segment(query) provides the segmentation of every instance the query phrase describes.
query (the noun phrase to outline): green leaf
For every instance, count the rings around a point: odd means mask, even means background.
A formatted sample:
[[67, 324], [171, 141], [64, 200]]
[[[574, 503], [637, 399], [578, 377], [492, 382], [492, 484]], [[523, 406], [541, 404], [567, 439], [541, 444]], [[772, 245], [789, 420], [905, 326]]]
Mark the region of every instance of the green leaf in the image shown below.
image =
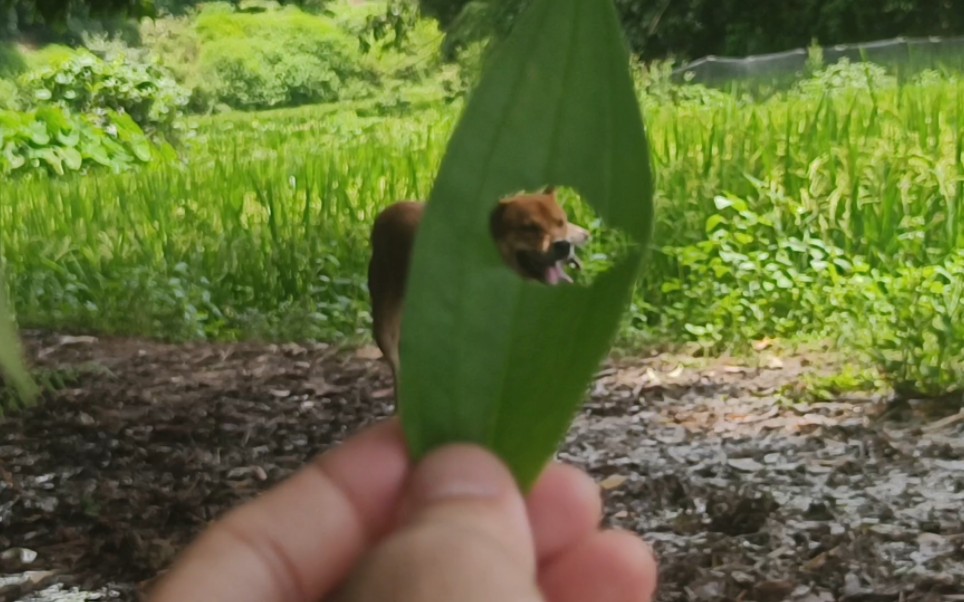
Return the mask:
[[726, 218], [719, 214], [713, 214], [706, 220], [705, 229], [706, 233], [710, 233], [718, 226], [727, 222]]
[[147, 139], [143, 138], [139, 139], [133, 139], [130, 144], [132, 152], [137, 158], [143, 162], [149, 162], [152, 157], [151, 144]]
[[36, 121], [31, 124], [27, 130], [27, 134], [33, 143], [39, 146], [44, 146], [50, 143], [50, 137], [48, 133], [46, 123], [40, 121]]
[[81, 168], [83, 162], [83, 158], [81, 154], [77, 149], [69, 147], [65, 147], [61, 149], [61, 153], [64, 163], [69, 170], [76, 171]]
[[[442, 444], [459, 441], [479, 443], [494, 451], [506, 462], [523, 488], [530, 487], [566, 432], [596, 368], [606, 354], [627, 304], [651, 234], [653, 194], [649, 148], [628, 65], [628, 55], [611, 0], [534, 0], [500, 48], [495, 49], [453, 135], [432, 192], [415, 246], [401, 341], [400, 413], [415, 458]], [[633, 244], [611, 269], [597, 276], [591, 286], [550, 287], [524, 281], [503, 266], [488, 232], [488, 217], [498, 199], [519, 190], [536, 190], [547, 184], [572, 187], [583, 196], [607, 224], [628, 234]]]
[[40, 159], [48, 165], [59, 175], [63, 175], [64, 174], [62, 158], [55, 147], [46, 147], [45, 148], [33, 149], [31, 152], [32, 156]]
[[68, 131], [62, 131], [57, 134], [57, 139], [60, 144], [66, 147], [76, 147], [80, 141], [80, 134], [78, 130], [72, 130]]
[[112, 162], [109, 154], [102, 144], [97, 141], [92, 141], [83, 148], [83, 156], [90, 159], [99, 164], [105, 166], [111, 166]]
[[733, 201], [725, 196], [718, 195], [714, 197], [714, 204], [717, 210], [721, 211], [725, 209], [733, 206]]
[[9, 146], [4, 149], [4, 154], [9, 164], [11, 170], [15, 170], [20, 168], [26, 163], [26, 159], [20, 154], [17, 151], [13, 146]]
[[706, 334], [707, 330], [705, 326], [697, 325], [686, 323], [683, 328], [688, 332], [694, 335], [698, 336], [702, 336]]

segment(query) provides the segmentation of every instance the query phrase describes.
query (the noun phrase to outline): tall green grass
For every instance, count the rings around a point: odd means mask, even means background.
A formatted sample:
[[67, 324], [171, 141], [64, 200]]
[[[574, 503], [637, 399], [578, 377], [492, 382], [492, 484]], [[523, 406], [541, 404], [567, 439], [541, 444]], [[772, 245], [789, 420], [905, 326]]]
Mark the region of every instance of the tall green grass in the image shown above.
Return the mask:
[[[183, 164], [158, 166], [125, 176], [101, 175], [60, 180], [34, 179], [5, 184], [0, 191], [0, 243], [14, 301], [23, 325], [143, 334], [175, 338], [196, 337], [340, 338], [362, 336], [369, 325], [364, 283], [370, 221], [379, 209], [400, 198], [426, 198], [458, 109], [441, 105], [414, 110], [407, 116], [367, 116], [351, 108], [323, 107], [202, 119], [196, 123]], [[693, 318], [727, 294], [734, 300], [714, 342], [723, 343], [760, 336], [802, 335], [827, 328], [826, 319], [775, 322], [770, 314], [797, 302], [801, 311], [830, 311], [840, 295], [826, 287], [844, 286], [857, 265], [884, 271], [939, 262], [962, 246], [964, 179], [961, 130], [964, 83], [944, 77], [901, 84], [822, 90], [813, 86], [763, 101], [722, 94], [696, 94], [674, 103], [643, 99], [656, 170], [658, 203], [655, 249], [639, 287], [636, 309], [626, 331], [675, 340], [704, 337], [706, 325]], [[751, 306], [754, 286], [771, 275], [777, 289], [788, 291], [785, 304]], [[617, 243], [601, 234], [589, 251], [589, 270], [604, 264]], [[733, 286], [723, 292], [703, 286], [711, 279], [732, 268]], [[592, 220], [583, 208], [572, 205], [580, 222]], [[825, 272], [826, 257], [835, 257], [832, 273]], [[736, 209], [720, 197], [742, 201]]]
[[[641, 329], [701, 338], [701, 325], [687, 322], [726, 295], [744, 308], [724, 308], [743, 323], [724, 328], [716, 343], [762, 336], [785, 336], [820, 333], [828, 325], [825, 319], [790, 320], [781, 327], [777, 323], [786, 311], [822, 315], [838, 310], [830, 305], [835, 293], [820, 287], [840, 287], [859, 264], [888, 273], [899, 267], [933, 265], [961, 247], [964, 224], [960, 209], [964, 196], [964, 138], [961, 133], [964, 84], [955, 80], [942, 80], [874, 88], [786, 94], [760, 103], [721, 94], [674, 106], [659, 104], [646, 107], [658, 173], [657, 251], [641, 286]], [[753, 270], [783, 274], [771, 280], [791, 283], [786, 302], [793, 307], [777, 313], [771, 307], [748, 306], [747, 299], [765, 276]], [[744, 215], [732, 220], [735, 210], [718, 207], [718, 194], [745, 201]], [[724, 277], [729, 270], [737, 290], [706, 288], [707, 282]], [[829, 256], [839, 257], [829, 274], [823, 265]], [[710, 230], [725, 228], [723, 235], [712, 236]], [[714, 258], [724, 265], [708, 269]]]
[[5, 186], [0, 193], [0, 239], [13, 298], [23, 325], [143, 334], [173, 338], [261, 336], [291, 338], [352, 336], [366, 325], [364, 281], [368, 227], [378, 209], [398, 198], [426, 196], [450, 126], [448, 116], [429, 110], [408, 118], [361, 118], [351, 112], [289, 111], [263, 118], [249, 116], [205, 121], [190, 144], [192, 150], [184, 165], [162, 165], [138, 173], [57, 180], [37, 179]]

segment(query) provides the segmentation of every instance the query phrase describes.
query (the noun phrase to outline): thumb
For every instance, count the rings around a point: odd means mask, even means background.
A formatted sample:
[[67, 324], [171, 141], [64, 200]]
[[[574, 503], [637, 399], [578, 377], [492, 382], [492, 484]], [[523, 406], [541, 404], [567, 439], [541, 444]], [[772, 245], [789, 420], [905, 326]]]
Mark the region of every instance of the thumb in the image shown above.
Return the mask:
[[339, 600], [362, 602], [389, 600], [400, 602], [469, 602], [498, 600], [508, 602], [536, 602], [541, 600], [535, 577], [535, 551], [524, 500], [509, 472], [495, 456], [477, 446], [458, 445], [444, 448], [429, 455], [414, 470], [404, 498], [398, 527], [361, 562], [342, 590]]

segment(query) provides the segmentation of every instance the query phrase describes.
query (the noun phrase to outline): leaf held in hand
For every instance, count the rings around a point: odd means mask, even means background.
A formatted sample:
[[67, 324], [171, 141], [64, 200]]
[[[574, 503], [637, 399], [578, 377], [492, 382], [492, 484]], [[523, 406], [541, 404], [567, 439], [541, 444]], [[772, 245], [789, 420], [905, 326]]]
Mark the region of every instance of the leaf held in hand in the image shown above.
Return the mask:
[[[450, 141], [417, 238], [407, 296], [401, 345], [400, 411], [412, 452], [417, 458], [440, 444], [471, 441], [493, 449], [509, 466], [522, 487], [528, 488], [553, 453], [580, 404], [593, 373], [608, 350], [630, 296], [650, 236], [652, 217], [652, 183], [649, 147], [628, 67], [628, 55], [611, 0], [535, 0], [520, 18], [512, 33], [493, 53]], [[607, 225], [627, 233], [634, 245], [612, 268], [596, 277], [592, 285], [551, 287], [523, 281], [502, 264], [488, 230], [488, 218], [497, 200], [519, 190], [537, 190], [548, 184], [571, 187], [583, 196]]]

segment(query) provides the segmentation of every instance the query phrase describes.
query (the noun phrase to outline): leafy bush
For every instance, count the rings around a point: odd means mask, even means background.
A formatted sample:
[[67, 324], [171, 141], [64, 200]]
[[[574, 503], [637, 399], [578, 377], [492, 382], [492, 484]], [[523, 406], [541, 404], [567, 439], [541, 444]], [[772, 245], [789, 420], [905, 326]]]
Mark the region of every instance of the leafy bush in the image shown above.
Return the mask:
[[374, 72], [362, 63], [357, 40], [339, 29], [331, 20], [307, 14], [292, 8], [257, 14], [234, 13], [209, 8], [199, 15], [195, 27], [201, 42], [200, 69], [201, 79], [215, 101], [240, 109], [257, 109], [334, 101], [359, 96], [359, 85], [373, 80]]
[[188, 16], [182, 17], [168, 17], [151, 20], [144, 20], [141, 24], [140, 33], [144, 47], [171, 73], [177, 82], [189, 92], [189, 99], [185, 109], [198, 112], [204, 112], [210, 108], [211, 102], [208, 96], [199, 67], [199, 62], [201, 51], [201, 41], [193, 25], [193, 18]]
[[109, 109], [102, 116], [96, 119], [91, 116], [75, 115], [60, 107], [48, 105], [29, 112], [0, 111], [0, 175], [27, 173], [37, 170], [59, 175], [83, 170], [95, 166], [106, 167], [116, 172], [121, 171], [132, 165], [149, 161], [157, 151], [137, 124], [127, 115]]
[[79, 113], [103, 114], [107, 111], [123, 112], [131, 117], [140, 127], [149, 132], [169, 131], [187, 101], [187, 93], [158, 65], [148, 62], [140, 63], [132, 61], [126, 56], [119, 56], [108, 61], [89, 53], [79, 53], [56, 65], [27, 73], [21, 79], [24, 90], [36, 100], [53, 103]]
[[846, 57], [835, 63], [825, 67], [816, 69], [809, 78], [800, 81], [795, 87], [796, 92], [805, 95], [818, 95], [825, 92], [831, 93], [840, 92], [854, 93], [869, 92], [886, 88], [894, 88], [898, 82], [895, 77], [887, 74], [886, 70], [880, 66], [869, 62], [851, 63]]
[[50, 44], [29, 53], [25, 56], [26, 67], [25, 71], [35, 71], [50, 68], [55, 68], [85, 52], [64, 45], [56, 44]]
[[844, 252], [815, 238], [800, 238], [783, 233], [776, 219], [753, 212], [742, 198], [716, 197], [717, 212], [706, 220], [706, 239], [690, 245], [664, 247], [661, 251], [676, 262], [678, 274], [663, 281], [658, 299], [648, 299], [659, 310], [658, 320], [673, 325], [682, 325], [685, 332], [678, 335], [716, 351], [728, 345], [738, 345], [768, 337], [791, 337], [798, 333], [819, 331], [832, 292], [850, 273], [867, 268], [845, 257]]
[[22, 55], [14, 45], [0, 41], [0, 78], [10, 78], [15, 77], [21, 73], [26, 69], [26, 63]]
[[17, 86], [14, 82], [8, 80], [0, 79], [0, 110], [15, 110], [20, 107], [19, 90]]
[[339, 29], [350, 34], [358, 40], [362, 64], [382, 77], [404, 79], [410, 82], [436, 73], [441, 65], [440, 50], [444, 36], [434, 21], [420, 18], [414, 6], [403, 0], [391, 0], [387, 3], [375, 2], [362, 4], [338, 3], [325, 10]]
[[851, 335], [856, 343], [877, 365], [881, 374], [901, 396], [950, 397], [964, 395], [964, 251], [959, 250], [939, 264], [920, 267], [898, 267], [892, 273], [876, 270], [855, 281], [847, 304], [855, 325]]
[[208, 113], [213, 107], [252, 110], [377, 97], [393, 108], [423, 99], [444, 97], [446, 82], [453, 77], [453, 65], [440, 65], [440, 47], [444, 37], [433, 20], [420, 18], [406, 0], [386, 2], [348, 3], [342, 2], [326, 4], [320, 13], [305, 13], [291, 6], [279, 8], [270, 2], [259, 3], [255, 13], [248, 2], [235, 7], [226, 3], [206, 3], [195, 13], [143, 22], [139, 31], [145, 47], [191, 92], [187, 110]]
[[656, 61], [646, 64], [637, 59], [632, 64], [635, 88], [639, 97], [643, 99], [645, 104], [668, 105], [677, 105], [683, 103], [687, 103], [691, 105], [718, 106], [731, 100], [728, 93], [717, 89], [711, 88], [701, 84], [678, 84], [672, 80], [673, 65], [672, 61]]

